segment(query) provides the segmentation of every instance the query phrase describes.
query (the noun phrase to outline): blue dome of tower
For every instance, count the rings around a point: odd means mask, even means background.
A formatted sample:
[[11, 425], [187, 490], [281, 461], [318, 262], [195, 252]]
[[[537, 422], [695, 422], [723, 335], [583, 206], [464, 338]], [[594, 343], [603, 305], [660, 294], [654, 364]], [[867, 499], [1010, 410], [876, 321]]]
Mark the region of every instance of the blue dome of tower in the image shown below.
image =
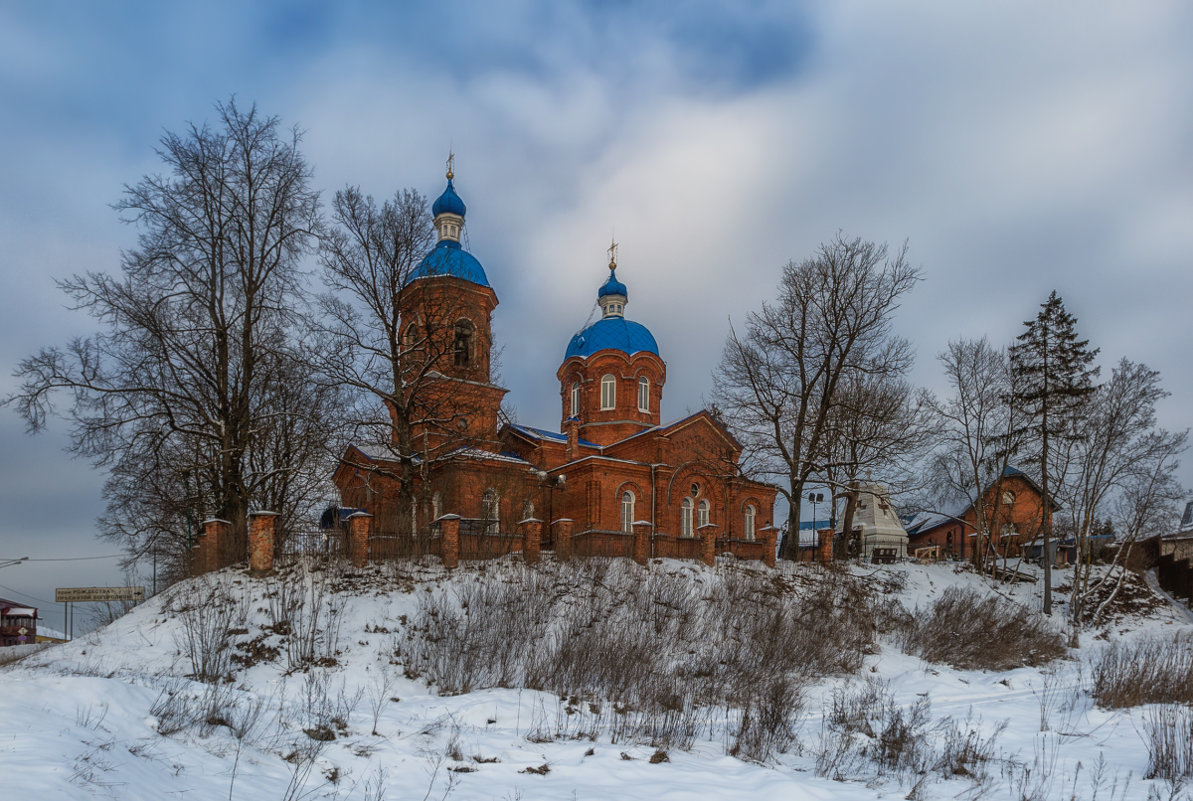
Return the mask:
[[450, 276], [460, 278], [482, 286], [490, 287], [485, 272], [479, 261], [462, 247], [458, 241], [442, 238], [433, 249], [427, 254], [419, 265], [410, 275], [408, 281], [435, 276]]
[[452, 180], [449, 177], [447, 185], [444, 191], [434, 203], [432, 207], [432, 212], [433, 216], [439, 216], [440, 214], [447, 213], [457, 215], [461, 217], [465, 216], [466, 211], [466, 207], [463, 201], [455, 192]]
[[610, 349], [620, 350], [629, 355], [644, 351], [659, 355], [658, 346], [653, 336], [644, 325], [620, 317], [606, 317], [585, 328], [571, 338], [565, 354], [565, 360], [574, 356], [586, 358], [601, 350]]
[[620, 295], [628, 298], [628, 292], [626, 286], [616, 279], [615, 270], [611, 269], [609, 279], [598, 289], [598, 298], [605, 297], [611, 295]]

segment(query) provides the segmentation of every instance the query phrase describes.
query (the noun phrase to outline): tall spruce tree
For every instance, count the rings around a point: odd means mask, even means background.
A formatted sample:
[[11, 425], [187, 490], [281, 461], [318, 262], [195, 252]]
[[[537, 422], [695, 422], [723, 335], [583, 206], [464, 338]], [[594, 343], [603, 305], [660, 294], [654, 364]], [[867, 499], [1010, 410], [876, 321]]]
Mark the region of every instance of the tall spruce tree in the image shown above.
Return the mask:
[[1050, 442], [1072, 434], [1077, 428], [1071, 423], [1079, 415], [1096, 387], [1093, 381], [1100, 371], [1091, 364], [1099, 351], [1088, 347], [1088, 340], [1077, 339], [1075, 317], [1067, 312], [1060, 297], [1053, 291], [1034, 320], [1025, 321], [1026, 329], [1010, 349], [1011, 369], [1018, 380], [1010, 400], [1026, 417], [1025, 433], [1035, 441], [1035, 453], [1026, 460], [1039, 466], [1042, 494], [1041, 515], [1044, 573], [1044, 614], [1051, 614], [1051, 513], [1053, 493], [1049, 484], [1064, 477], [1050, 475]]

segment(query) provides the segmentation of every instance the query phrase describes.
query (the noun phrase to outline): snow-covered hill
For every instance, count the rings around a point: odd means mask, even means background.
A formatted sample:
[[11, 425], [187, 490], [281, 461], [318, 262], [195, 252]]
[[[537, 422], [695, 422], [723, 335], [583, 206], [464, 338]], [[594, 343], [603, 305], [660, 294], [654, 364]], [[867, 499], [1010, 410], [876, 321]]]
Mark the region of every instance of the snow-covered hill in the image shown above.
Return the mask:
[[[1002, 671], [961, 670], [906, 654], [903, 631], [950, 588], [1011, 598], [1035, 610], [1035, 586], [998, 584], [947, 565], [856, 567], [845, 573], [787, 564], [772, 572], [727, 561], [712, 569], [680, 562], [523, 565], [517, 558], [445, 572], [435, 563], [372, 566], [362, 570], [298, 564], [267, 580], [234, 568], [173, 587], [100, 631], [0, 668], [0, 761], [5, 799], [316, 799], [874, 799], [878, 798], [1095, 799], [1170, 798], [1174, 783], [1147, 779], [1149, 726], [1157, 707], [1104, 711], [1090, 699], [1091, 665], [1114, 643], [1189, 631], [1185, 613], [1139, 589], [1129, 610], [1061, 659]], [[836, 629], [857, 624], [866, 639], [843, 637], [838, 662], [800, 642], [766, 644], [767, 630], [787, 640], [834, 638]], [[791, 674], [774, 688], [738, 697], [735, 674], [765, 688], [775, 672]], [[622, 697], [594, 697], [592, 687], [623, 686]], [[635, 664], [655, 675], [648, 684], [633, 677]], [[790, 727], [786, 737], [764, 738], [776, 727]], [[789, 670], [770, 668], [776, 652]]]

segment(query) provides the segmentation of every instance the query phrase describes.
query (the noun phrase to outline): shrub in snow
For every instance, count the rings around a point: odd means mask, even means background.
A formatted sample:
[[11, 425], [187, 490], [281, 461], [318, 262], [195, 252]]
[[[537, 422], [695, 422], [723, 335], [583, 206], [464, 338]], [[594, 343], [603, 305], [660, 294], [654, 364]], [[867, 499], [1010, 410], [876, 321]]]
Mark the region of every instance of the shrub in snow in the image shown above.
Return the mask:
[[1005, 670], [1026, 665], [1036, 666], [1065, 655], [1064, 639], [1046, 618], [998, 595], [981, 595], [973, 590], [949, 587], [925, 610], [917, 609], [905, 621], [901, 636], [902, 646], [907, 652], [932, 662], [948, 664], [961, 669]]

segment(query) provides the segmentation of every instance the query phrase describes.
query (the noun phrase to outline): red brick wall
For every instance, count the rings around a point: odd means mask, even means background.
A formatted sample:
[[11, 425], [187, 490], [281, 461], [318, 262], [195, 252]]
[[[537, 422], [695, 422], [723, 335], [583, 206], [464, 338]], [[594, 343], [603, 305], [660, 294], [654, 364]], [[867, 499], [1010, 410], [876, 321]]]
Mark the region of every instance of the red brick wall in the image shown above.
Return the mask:
[[[984, 497], [988, 515], [992, 521], [990, 542], [998, 553], [1010, 557], [1018, 556], [1022, 546], [1039, 536], [1041, 528], [1042, 497], [1034, 486], [1021, 476], [1011, 476], [1003, 479], [1000, 488], [997, 484], [988, 489]], [[977, 511], [971, 508], [962, 515], [962, 520], [949, 522], [909, 538], [909, 550], [927, 546], [939, 546], [943, 553], [963, 559], [973, 558], [977, 517]], [[1012, 524], [1019, 534], [1012, 536], [1003, 536], [1003, 525]], [[1004, 493], [1012, 493], [1014, 497], [1010, 503], [1003, 502]]]
[[[662, 360], [653, 353], [641, 352], [630, 356], [620, 350], [602, 350], [587, 358], [573, 357], [565, 361], [557, 372], [561, 393], [561, 421], [571, 417], [571, 386], [578, 381], [580, 385], [580, 438], [604, 445], [616, 442], [649, 427], [659, 425], [662, 389], [666, 379], [666, 369]], [[601, 379], [608, 373], [616, 378], [615, 408], [609, 410], [601, 410]], [[638, 380], [644, 376], [650, 381], [650, 409], [646, 413], [638, 410]]]

